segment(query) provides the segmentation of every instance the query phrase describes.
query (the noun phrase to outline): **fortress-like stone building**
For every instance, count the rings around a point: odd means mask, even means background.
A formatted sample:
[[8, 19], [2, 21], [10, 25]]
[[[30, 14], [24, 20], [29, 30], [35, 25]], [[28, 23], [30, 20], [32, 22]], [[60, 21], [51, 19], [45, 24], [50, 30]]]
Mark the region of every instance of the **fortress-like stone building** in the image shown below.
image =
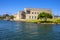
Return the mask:
[[49, 9], [45, 9], [33, 8], [24, 8], [24, 11], [20, 11], [16, 14], [13, 16], [15, 16], [14, 20], [31, 20], [29, 19], [34, 20], [36, 20], [38, 16], [38, 14], [40, 14], [42, 12], [51, 13], [52, 14], [51, 10]]

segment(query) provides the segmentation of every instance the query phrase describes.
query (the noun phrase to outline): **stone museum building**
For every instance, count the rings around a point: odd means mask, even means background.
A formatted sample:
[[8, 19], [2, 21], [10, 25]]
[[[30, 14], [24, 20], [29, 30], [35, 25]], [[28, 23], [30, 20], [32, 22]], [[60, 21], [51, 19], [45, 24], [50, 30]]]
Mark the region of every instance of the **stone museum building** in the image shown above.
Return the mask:
[[18, 13], [16, 14], [14, 14], [14, 18], [15, 16], [14, 20], [31, 20], [29, 19], [33, 20], [36, 20], [38, 16], [38, 14], [40, 14], [42, 12], [51, 13], [52, 14], [51, 10], [49, 9], [45, 9], [33, 8], [24, 8], [24, 10], [22, 11], [18, 11]]

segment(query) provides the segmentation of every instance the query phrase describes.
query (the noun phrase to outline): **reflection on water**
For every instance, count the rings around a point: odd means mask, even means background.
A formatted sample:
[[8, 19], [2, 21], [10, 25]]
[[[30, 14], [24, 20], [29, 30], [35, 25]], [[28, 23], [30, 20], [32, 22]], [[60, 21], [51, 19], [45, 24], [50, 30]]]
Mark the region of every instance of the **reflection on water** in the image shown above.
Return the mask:
[[54, 24], [55, 25], [49, 24], [40, 24], [28, 23], [22, 22], [18, 22], [4, 21], [0, 21], [0, 40], [60, 40], [60, 25], [56, 25]]

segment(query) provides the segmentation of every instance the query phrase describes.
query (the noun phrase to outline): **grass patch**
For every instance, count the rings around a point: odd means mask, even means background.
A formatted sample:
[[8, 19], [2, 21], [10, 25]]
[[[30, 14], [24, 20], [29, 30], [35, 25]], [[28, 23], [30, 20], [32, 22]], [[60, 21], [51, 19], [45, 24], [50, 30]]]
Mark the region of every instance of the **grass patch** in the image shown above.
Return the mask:
[[26, 20], [26, 22], [40, 22], [42, 20]]
[[40, 21], [40, 23], [53, 23], [53, 21]]
[[38, 19], [40, 20], [26, 20], [26, 22], [35, 22], [46, 23], [60, 23], [60, 19], [47, 19], [47, 21], [45, 21]]
[[58, 19], [54, 22], [59, 23], [60, 23], [60, 19]]

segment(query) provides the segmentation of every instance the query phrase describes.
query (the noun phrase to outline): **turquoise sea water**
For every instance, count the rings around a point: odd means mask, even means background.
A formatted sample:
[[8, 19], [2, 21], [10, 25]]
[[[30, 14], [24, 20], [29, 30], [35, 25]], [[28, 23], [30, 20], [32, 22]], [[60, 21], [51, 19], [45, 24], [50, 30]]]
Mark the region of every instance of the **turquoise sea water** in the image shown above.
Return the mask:
[[18, 22], [6, 21], [0, 20], [0, 40], [60, 40], [60, 24], [55, 25], [57, 24], [38, 24], [32, 23]]

